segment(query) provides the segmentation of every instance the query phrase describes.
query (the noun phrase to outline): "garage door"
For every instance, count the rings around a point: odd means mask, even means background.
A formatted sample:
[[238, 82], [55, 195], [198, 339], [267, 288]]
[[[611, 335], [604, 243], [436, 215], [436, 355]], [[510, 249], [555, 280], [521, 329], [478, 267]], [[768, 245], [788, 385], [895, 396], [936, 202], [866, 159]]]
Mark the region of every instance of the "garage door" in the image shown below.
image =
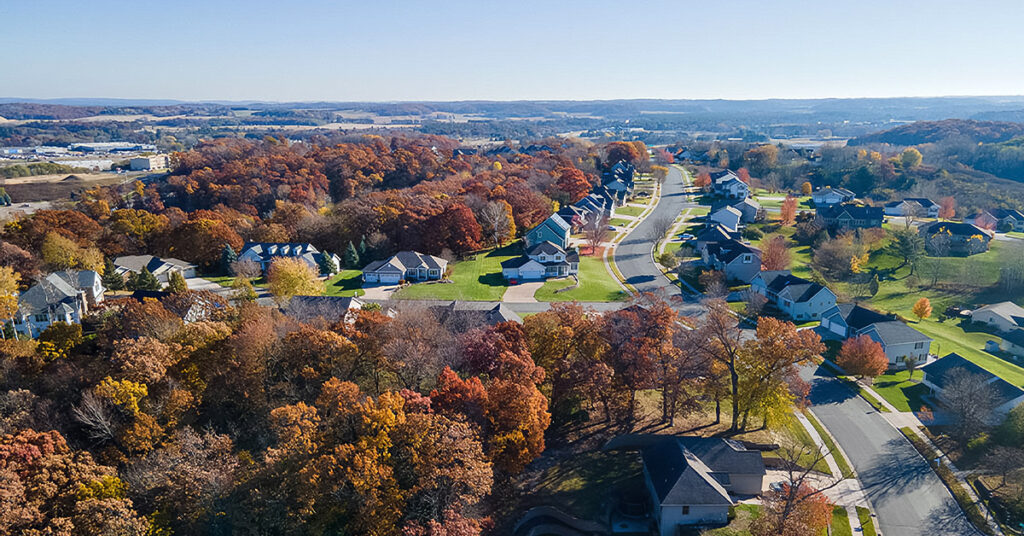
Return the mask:
[[399, 274], [380, 274], [380, 282], [385, 283], [398, 283], [401, 277]]
[[520, 275], [521, 279], [530, 280], [544, 279], [544, 272], [541, 268], [541, 270], [527, 271], [520, 271]]

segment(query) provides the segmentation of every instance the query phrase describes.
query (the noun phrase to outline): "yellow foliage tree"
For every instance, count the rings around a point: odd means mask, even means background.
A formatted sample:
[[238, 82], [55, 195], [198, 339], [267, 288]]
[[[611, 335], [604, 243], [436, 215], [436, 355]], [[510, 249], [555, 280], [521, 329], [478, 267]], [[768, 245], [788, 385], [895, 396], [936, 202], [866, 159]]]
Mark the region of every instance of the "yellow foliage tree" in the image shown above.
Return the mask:
[[494, 161], [492, 167], [494, 171], [501, 171], [502, 169], [502, 165], [500, 161]]
[[916, 148], [910, 147], [903, 151], [900, 156], [900, 160], [904, 169], [911, 169], [920, 165], [922, 161], [922, 155]]
[[319, 279], [315, 269], [299, 259], [286, 257], [275, 260], [268, 271], [268, 288], [278, 302], [287, 302], [293, 295], [322, 295], [324, 291], [324, 285]]
[[104, 267], [104, 259], [102, 253], [94, 248], [82, 248], [72, 240], [57, 233], [52, 232], [47, 234], [41, 247], [42, 260], [54, 270], [68, 270], [77, 268], [96, 271], [102, 275]]
[[18, 282], [21, 276], [9, 266], [0, 266], [0, 318], [13, 320], [13, 316], [18, 312]]
[[108, 376], [101, 381], [95, 388], [96, 395], [109, 400], [116, 405], [132, 415], [136, 415], [140, 412], [139, 403], [141, 399], [148, 395], [148, 389], [145, 384], [128, 380], [115, 380]]
[[805, 181], [801, 186], [801, 191], [802, 195], [811, 195], [813, 190], [813, 187], [811, 183], [807, 181]]
[[931, 317], [932, 311], [932, 307], [928, 298], [922, 296], [915, 304], [912, 309], [913, 314], [921, 320]]

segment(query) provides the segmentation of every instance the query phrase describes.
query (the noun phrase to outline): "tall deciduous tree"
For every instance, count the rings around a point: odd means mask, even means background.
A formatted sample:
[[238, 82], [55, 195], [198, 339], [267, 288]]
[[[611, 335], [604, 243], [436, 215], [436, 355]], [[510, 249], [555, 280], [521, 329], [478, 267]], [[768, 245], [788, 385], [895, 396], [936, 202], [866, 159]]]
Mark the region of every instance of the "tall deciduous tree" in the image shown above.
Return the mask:
[[930, 317], [932, 313], [932, 308], [930, 301], [927, 297], [921, 297], [914, 305], [912, 309], [913, 314], [919, 318], [919, 321]]
[[885, 372], [890, 364], [881, 344], [875, 341], [869, 335], [861, 335], [844, 341], [837, 359], [837, 363], [852, 375], [863, 377], [875, 377]]
[[495, 246], [501, 246], [515, 235], [516, 230], [511, 207], [506, 201], [499, 200], [486, 203], [480, 210], [478, 215], [483, 231], [488, 235]]
[[942, 197], [939, 202], [940, 208], [938, 215], [939, 219], [951, 219], [955, 217], [957, 204], [955, 198], [951, 196]]
[[269, 290], [279, 302], [287, 302], [293, 295], [321, 295], [324, 291], [323, 283], [318, 279], [318, 275], [314, 269], [300, 259], [287, 257], [282, 257], [274, 261], [269, 268], [267, 277]]
[[784, 270], [788, 269], [791, 261], [791, 255], [785, 237], [781, 235], [774, 235], [762, 242], [761, 251], [762, 270], [770, 271], [777, 270]]
[[795, 221], [797, 205], [797, 200], [795, 197], [787, 195], [787, 196], [782, 203], [780, 210], [780, 217], [782, 225], [792, 225]]
[[[738, 395], [740, 387], [739, 362], [743, 345], [742, 334], [735, 316], [733, 316], [726, 303], [720, 300], [714, 300], [707, 303], [708, 311], [697, 327], [702, 336], [697, 337], [695, 343], [698, 350], [715, 365], [712, 370], [719, 373], [723, 384], [728, 386], [727, 392], [731, 402], [731, 430], [738, 430], [741, 409]], [[716, 396], [716, 420], [721, 399]]]
[[[19, 274], [8, 266], [0, 266], [0, 318], [11, 321], [13, 326], [13, 318], [19, 308], [18, 298]], [[0, 335], [4, 331], [0, 325]]]

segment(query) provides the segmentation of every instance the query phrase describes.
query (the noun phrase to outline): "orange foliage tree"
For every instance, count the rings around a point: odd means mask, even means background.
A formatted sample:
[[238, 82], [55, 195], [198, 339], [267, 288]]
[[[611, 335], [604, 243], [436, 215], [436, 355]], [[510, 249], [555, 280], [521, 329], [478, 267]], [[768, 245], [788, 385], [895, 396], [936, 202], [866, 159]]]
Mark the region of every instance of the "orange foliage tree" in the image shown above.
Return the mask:
[[928, 298], [926, 297], [921, 297], [914, 305], [912, 309], [913, 314], [921, 320], [931, 317], [932, 312], [932, 307]]
[[797, 199], [791, 195], [787, 195], [782, 204], [780, 210], [780, 220], [783, 225], [792, 225], [795, 221], [797, 205]]
[[951, 219], [955, 217], [956, 208], [957, 206], [956, 199], [951, 196], [947, 196], [940, 199], [939, 203], [940, 207], [938, 217], [942, 219]]
[[763, 242], [761, 247], [762, 253], [761, 257], [762, 263], [762, 270], [768, 271], [788, 269], [791, 261], [791, 254], [785, 237], [781, 235], [775, 235]]
[[845, 340], [837, 358], [837, 363], [852, 375], [863, 377], [874, 377], [883, 373], [888, 369], [889, 361], [881, 344], [875, 341], [867, 334]]

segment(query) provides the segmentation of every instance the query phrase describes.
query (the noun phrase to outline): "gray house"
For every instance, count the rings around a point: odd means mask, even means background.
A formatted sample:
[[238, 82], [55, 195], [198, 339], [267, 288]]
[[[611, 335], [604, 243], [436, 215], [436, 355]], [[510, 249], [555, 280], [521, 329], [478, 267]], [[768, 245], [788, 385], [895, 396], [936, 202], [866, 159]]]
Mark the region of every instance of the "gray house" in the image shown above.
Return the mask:
[[756, 496], [761, 493], [765, 468], [760, 451], [750, 450], [739, 442], [718, 438], [682, 437], [665, 437], [642, 449], [643, 471], [646, 485], [654, 506], [653, 516], [658, 526], [660, 536], [676, 536], [682, 527], [700, 525], [725, 525], [728, 521], [729, 508], [734, 504], [734, 495]]
[[428, 255], [413, 251], [402, 251], [385, 260], [373, 262], [363, 268], [363, 280], [367, 283], [380, 283], [391, 284], [398, 283], [403, 280], [412, 281], [438, 280], [443, 276], [447, 268], [448, 261], [439, 257]]
[[761, 271], [761, 253], [759, 249], [744, 244], [736, 240], [730, 240], [722, 242], [708, 243], [701, 251], [703, 264], [712, 269], [723, 271], [727, 280], [748, 283]]
[[836, 306], [836, 296], [830, 289], [817, 283], [793, 275], [787, 270], [782, 271], [762, 271], [751, 280], [751, 290], [765, 297], [768, 301], [785, 315], [794, 320], [816, 320], [822, 318], [822, 314]]
[[324, 257], [330, 258], [336, 268], [341, 266], [341, 260], [337, 255], [325, 252], [321, 252], [311, 244], [307, 243], [246, 243], [238, 255], [238, 261], [248, 260], [257, 263], [263, 271], [266, 271], [277, 258], [287, 257], [298, 258], [314, 269], [319, 273], [323, 272], [321, 265]]
[[566, 250], [549, 241], [544, 241], [529, 247], [524, 255], [501, 262], [503, 276], [510, 281], [538, 280], [553, 277], [563, 277], [577, 274], [580, 260], [578, 252], [575, 248]]
[[546, 241], [556, 245], [564, 250], [569, 247], [569, 240], [571, 232], [571, 225], [556, 214], [554, 214], [527, 232], [524, 237], [527, 248], [531, 247]]
[[924, 363], [928, 358], [932, 339], [902, 322], [894, 320], [873, 323], [859, 330], [856, 335], [867, 335], [881, 344], [889, 361], [891, 368], [896, 368], [903, 364], [907, 357], [914, 357], [918, 363]]
[[90, 270], [68, 271], [49, 274], [20, 295], [18, 301], [18, 310], [13, 317], [13, 329], [19, 333], [33, 338], [55, 322], [79, 323], [91, 306], [103, 301], [103, 290], [99, 274]]
[[856, 304], [844, 303], [835, 306], [823, 313], [821, 319], [821, 327], [845, 339], [852, 337], [860, 330], [871, 324], [893, 320], [893, 318]]
[[1019, 328], [1024, 327], [1024, 309], [1011, 301], [1005, 301], [999, 303], [987, 305], [979, 308], [971, 312], [971, 318], [972, 322], [983, 323], [1001, 332], [1010, 332]]
[[983, 378], [996, 394], [996, 406], [989, 424], [997, 424], [1011, 410], [1024, 402], [1024, 390], [1002, 379], [956, 353], [951, 353], [921, 368], [923, 375], [922, 383], [930, 389], [936, 396], [940, 403], [943, 401], [943, 391], [951, 373], [955, 370], [963, 370], [968, 373]]

